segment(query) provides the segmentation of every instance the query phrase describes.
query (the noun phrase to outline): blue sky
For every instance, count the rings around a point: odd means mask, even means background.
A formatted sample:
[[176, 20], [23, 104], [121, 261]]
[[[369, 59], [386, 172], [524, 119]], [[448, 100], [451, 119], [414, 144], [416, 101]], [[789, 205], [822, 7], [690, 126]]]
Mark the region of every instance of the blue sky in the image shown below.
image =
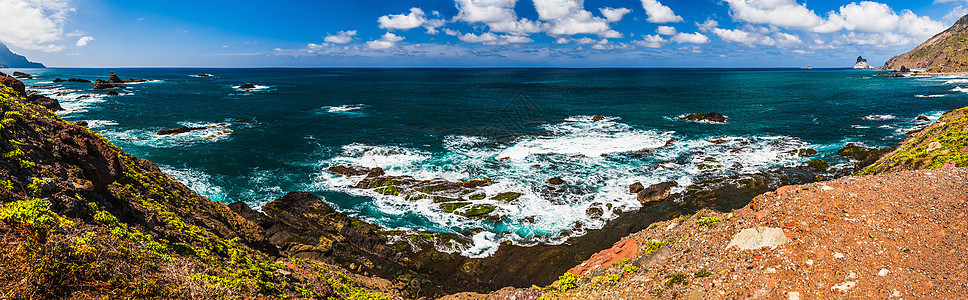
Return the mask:
[[878, 66], [894, 55], [906, 52], [968, 13], [968, 0], [903, 1], [775, 0], [468, 0], [233, 1], [0, 0], [0, 39], [14, 51], [51, 66], [108, 67], [139, 66], [262, 67], [414, 66], [419, 67], [531, 66], [570, 67], [795, 67], [809, 64], [818, 67], [850, 67], [858, 54]]

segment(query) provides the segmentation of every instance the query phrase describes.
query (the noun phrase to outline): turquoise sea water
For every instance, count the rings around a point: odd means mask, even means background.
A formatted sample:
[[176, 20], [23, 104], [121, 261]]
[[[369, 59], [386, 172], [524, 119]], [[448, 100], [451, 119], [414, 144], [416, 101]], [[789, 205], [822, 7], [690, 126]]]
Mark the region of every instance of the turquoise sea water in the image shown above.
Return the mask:
[[[608, 210], [602, 220], [584, 215], [587, 208], [600, 202], [627, 211], [641, 206], [627, 190], [633, 181], [648, 184], [677, 179], [681, 188], [694, 181], [739, 173], [752, 173], [782, 166], [797, 166], [809, 159], [786, 153], [802, 147], [816, 148], [837, 169], [851, 165], [834, 154], [848, 141], [878, 147], [895, 145], [911, 129], [927, 123], [913, 121], [922, 114], [934, 120], [946, 111], [968, 105], [968, 78], [891, 78], [866, 70], [597, 69], [23, 69], [36, 77], [25, 84], [62, 101], [67, 121], [88, 120], [89, 127], [136, 156], [152, 160], [170, 174], [212, 200], [226, 202], [243, 201], [256, 208], [292, 190], [312, 191], [340, 210], [389, 228], [458, 232], [481, 227], [487, 230], [474, 236], [474, 246], [444, 250], [485, 257], [503, 240], [523, 245], [566, 242], [563, 231], [579, 234], [600, 227], [616, 214]], [[330, 174], [325, 169], [341, 163], [385, 168], [388, 174], [455, 180], [491, 178], [499, 183], [486, 189], [490, 195], [503, 191], [525, 192], [520, 201], [499, 206], [502, 221], [494, 222], [446, 214], [429, 201], [411, 201], [351, 187], [355, 181]], [[52, 83], [53, 78], [106, 78], [110, 70], [121, 76], [158, 80], [131, 85], [114, 98], [90, 89], [91, 83]], [[679, 115], [717, 111], [729, 117], [726, 124], [691, 123], [676, 119]], [[175, 136], [156, 136], [155, 131], [172, 127], [222, 124], [228, 125]], [[549, 193], [545, 182], [556, 175], [568, 183], [568, 193]], [[244, 91], [233, 87], [250, 81], [258, 88]], [[701, 170], [699, 166], [713, 161], [721, 168]], [[605, 115], [606, 121], [591, 122], [593, 115]], [[192, 77], [205, 72], [213, 77]], [[659, 148], [674, 139], [670, 147]]]

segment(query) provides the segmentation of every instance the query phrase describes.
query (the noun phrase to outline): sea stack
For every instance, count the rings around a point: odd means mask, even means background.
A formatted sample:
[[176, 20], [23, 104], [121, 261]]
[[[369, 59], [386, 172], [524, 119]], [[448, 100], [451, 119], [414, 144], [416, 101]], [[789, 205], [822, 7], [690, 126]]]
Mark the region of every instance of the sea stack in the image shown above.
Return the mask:
[[867, 60], [862, 57], [863, 56], [858, 56], [858, 57], [854, 66], [853, 65], [853, 69], [871, 69], [872, 67], [868, 64]]

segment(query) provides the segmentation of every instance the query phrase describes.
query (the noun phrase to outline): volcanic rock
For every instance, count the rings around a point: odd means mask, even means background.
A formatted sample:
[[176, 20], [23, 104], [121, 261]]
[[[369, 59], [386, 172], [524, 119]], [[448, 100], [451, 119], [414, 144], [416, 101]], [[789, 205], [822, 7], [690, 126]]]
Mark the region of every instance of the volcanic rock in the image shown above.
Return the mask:
[[192, 131], [203, 130], [222, 126], [226, 126], [230, 124], [224, 123], [219, 124], [210, 126], [192, 127], [185, 126], [176, 128], [170, 128], [161, 130], [156, 133], [158, 135], [175, 135], [190, 132]]
[[679, 184], [675, 181], [668, 181], [665, 182], [654, 184], [637, 192], [637, 200], [642, 204], [659, 201], [663, 200], [669, 196], [671, 192], [671, 188], [676, 186]]
[[726, 117], [720, 113], [712, 112], [709, 113], [699, 114], [691, 114], [683, 116], [678, 117], [679, 119], [688, 121], [699, 122], [726, 123]]
[[106, 93], [106, 95], [111, 96], [116, 96], [120, 94], [116, 91], [112, 90]]
[[122, 85], [109, 83], [101, 79], [96, 79], [94, 85], [93, 89], [105, 89], [116, 88], [120, 87], [123, 88], [124, 86]]
[[64, 110], [59, 104], [58, 100], [47, 97], [43, 95], [35, 94], [28, 95], [27, 100], [31, 102], [45, 107], [53, 111], [59, 111]]
[[242, 89], [249, 89], [256, 88], [256, 86], [250, 83], [246, 83], [241, 85], [237, 88]]
[[20, 79], [33, 79], [33, 77], [29, 74], [21, 72], [16, 71], [12, 73], [14, 77]]
[[25, 85], [14, 77], [8, 75], [0, 72], [0, 84], [10, 87], [16, 92], [22, 96], [26, 95]]

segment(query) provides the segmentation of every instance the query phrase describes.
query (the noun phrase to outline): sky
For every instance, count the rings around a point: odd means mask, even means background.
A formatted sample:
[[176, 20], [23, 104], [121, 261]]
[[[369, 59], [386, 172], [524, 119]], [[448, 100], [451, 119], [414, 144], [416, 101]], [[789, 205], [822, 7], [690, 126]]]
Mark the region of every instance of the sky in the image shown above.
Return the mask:
[[0, 0], [0, 40], [18, 53], [53, 67], [737, 67], [851, 67], [860, 54], [877, 67], [894, 55], [904, 53], [943, 30], [968, 12], [968, 0], [894, 0], [890, 1], [800, 0], [442, 0], [202, 1]]

